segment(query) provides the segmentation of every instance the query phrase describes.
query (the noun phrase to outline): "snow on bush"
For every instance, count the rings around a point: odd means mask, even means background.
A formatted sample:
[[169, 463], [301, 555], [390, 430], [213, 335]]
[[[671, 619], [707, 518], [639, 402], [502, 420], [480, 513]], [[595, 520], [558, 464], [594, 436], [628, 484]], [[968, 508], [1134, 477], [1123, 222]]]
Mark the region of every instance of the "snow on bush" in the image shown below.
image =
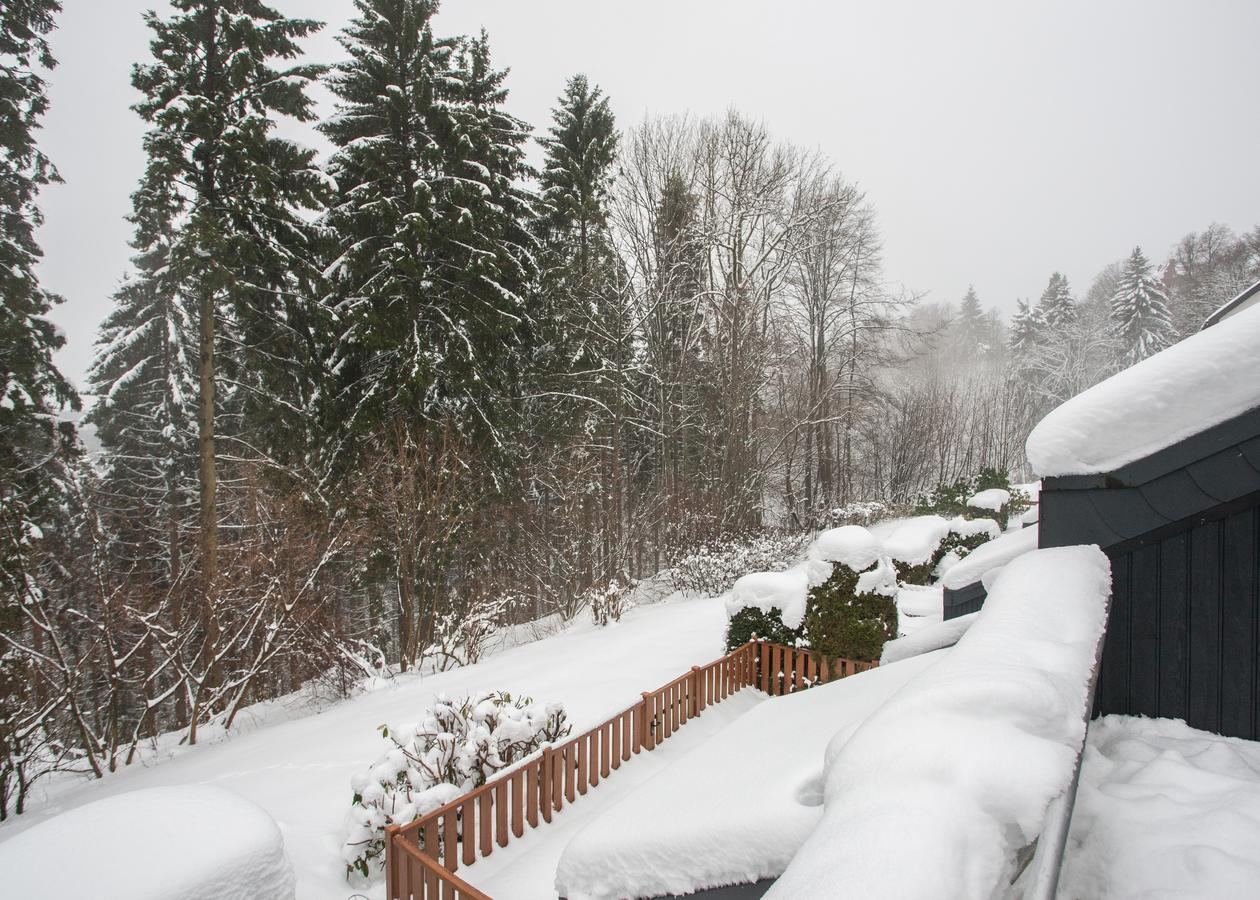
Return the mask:
[[1048, 803], [1067, 786], [1083, 733], [1089, 674], [1104, 625], [1110, 582], [1109, 560], [1095, 546], [1039, 550], [1008, 563], [974, 624], [940, 662], [904, 686], [856, 730], [838, 732], [825, 753], [824, 814], [818, 826], [766, 898], [826, 896], [841, 882], [847, 894], [920, 900], [968, 900], [996, 896], [1015, 870], [1017, 854], [1038, 836]]
[[897, 510], [891, 505], [881, 501], [855, 501], [829, 511], [830, 521], [836, 525], [856, 525], [867, 527], [876, 522], [893, 516]]
[[990, 488], [979, 492], [967, 499], [967, 506], [972, 509], [986, 510], [996, 513], [1001, 512], [1009, 503], [1011, 499], [1011, 492], [1001, 488]]
[[705, 543], [685, 555], [674, 564], [669, 574], [674, 589], [709, 596], [717, 596], [731, 589], [736, 581], [745, 574], [762, 571], [780, 571], [789, 567], [801, 557], [808, 542], [808, 535], [794, 534], [762, 533], [757, 535], [725, 537]]
[[883, 554], [880, 542], [866, 528], [855, 525], [848, 525], [821, 532], [811, 549], [811, 556], [831, 563], [841, 563], [857, 571], [863, 571], [878, 561]]
[[981, 580], [985, 574], [1007, 564], [1012, 560], [1036, 549], [1038, 542], [1038, 528], [1030, 527], [1005, 534], [973, 551], [962, 560], [943, 573], [940, 583], [947, 589], [958, 589]]
[[285, 852], [283, 837], [274, 819], [258, 805], [218, 786], [187, 785], [126, 792], [77, 807], [40, 823], [0, 843], [0, 894], [13, 898], [84, 897], [105, 900], [288, 900], [295, 896], [294, 870]]
[[928, 514], [899, 521], [883, 539], [884, 553], [897, 563], [898, 572], [903, 583], [925, 585], [980, 545], [998, 536], [1002, 532], [997, 522], [988, 518], [969, 519], [962, 517], [946, 518], [940, 515]]
[[384, 859], [384, 827], [389, 824], [409, 822], [483, 784], [495, 774], [571, 732], [562, 703], [539, 703], [501, 691], [481, 693], [456, 702], [440, 697], [419, 723], [392, 729], [383, 725], [380, 732], [390, 747], [368, 770], [352, 777], [353, 800], [347, 819], [347, 835], [342, 851], [348, 874], [371, 878], [380, 872]]
[[732, 650], [755, 636], [790, 646], [808, 647], [832, 657], [874, 659], [884, 641], [896, 635], [897, 607], [891, 599], [897, 592], [897, 573], [890, 559], [883, 555], [879, 541], [861, 526], [845, 526], [824, 532], [810, 548], [805, 561], [784, 572], [762, 572], [746, 575], [736, 582], [726, 602], [728, 616], [727, 647]]

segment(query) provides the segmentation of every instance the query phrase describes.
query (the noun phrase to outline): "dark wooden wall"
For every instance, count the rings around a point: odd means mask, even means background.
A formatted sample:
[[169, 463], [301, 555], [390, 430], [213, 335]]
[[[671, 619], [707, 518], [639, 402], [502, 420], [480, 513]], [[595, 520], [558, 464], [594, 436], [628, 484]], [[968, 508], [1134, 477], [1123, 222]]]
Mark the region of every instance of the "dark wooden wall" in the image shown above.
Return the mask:
[[1193, 727], [1252, 740], [1260, 739], [1260, 570], [1260, 503], [1133, 546], [1120, 545], [1107, 551], [1113, 565], [1113, 594], [1096, 702], [1097, 714], [1120, 713], [1185, 719]]

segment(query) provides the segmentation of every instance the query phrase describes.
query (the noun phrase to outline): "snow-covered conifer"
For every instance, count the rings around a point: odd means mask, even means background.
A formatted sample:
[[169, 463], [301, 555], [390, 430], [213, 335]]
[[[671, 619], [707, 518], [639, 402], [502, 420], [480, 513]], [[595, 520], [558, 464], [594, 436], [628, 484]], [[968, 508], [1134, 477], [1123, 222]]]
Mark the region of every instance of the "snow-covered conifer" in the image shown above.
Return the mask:
[[1125, 264], [1119, 285], [1110, 303], [1110, 316], [1113, 333], [1119, 344], [1123, 365], [1128, 366], [1148, 357], [1171, 345], [1176, 339], [1168, 307], [1168, 299], [1162, 284], [1152, 273], [1150, 264], [1139, 247], [1135, 248]]
[[1080, 319], [1076, 302], [1072, 295], [1068, 281], [1061, 273], [1056, 272], [1051, 275], [1046, 288], [1041, 297], [1038, 306], [1041, 316], [1052, 336], [1074, 325]]

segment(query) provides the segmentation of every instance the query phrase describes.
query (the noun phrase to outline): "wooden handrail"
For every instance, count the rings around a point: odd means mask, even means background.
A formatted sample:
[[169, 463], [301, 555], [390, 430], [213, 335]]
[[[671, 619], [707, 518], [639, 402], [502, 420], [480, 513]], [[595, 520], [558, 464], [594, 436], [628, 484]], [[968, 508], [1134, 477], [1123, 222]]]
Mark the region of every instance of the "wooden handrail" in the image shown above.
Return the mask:
[[410, 822], [386, 827], [386, 900], [490, 900], [454, 874], [461, 865], [468, 866], [525, 833], [525, 825], [535, 828], [611, 774], [635, 754], [653, 749], [710, 706], [747, 687], [757, 687], [771, 696], [780, 696], [863, 671], [879, 663], [824, 657], [815, 652], [754, 639], [712, 662], [696, 667], [653, 691], [643, 692], [641, 700], [579, 735], [546, 747], [477, 787]]

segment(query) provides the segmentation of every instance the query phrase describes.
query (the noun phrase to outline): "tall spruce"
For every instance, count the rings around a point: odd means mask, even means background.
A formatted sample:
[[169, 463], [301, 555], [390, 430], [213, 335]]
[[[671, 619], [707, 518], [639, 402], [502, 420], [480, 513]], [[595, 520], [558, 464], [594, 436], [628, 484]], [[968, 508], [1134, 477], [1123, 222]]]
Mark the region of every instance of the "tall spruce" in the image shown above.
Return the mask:
[[137, 274], [126, 280], [114, 295], [115, 305], [102, 324], [97, 341], [97, 355], [89, 375], [96, 402], [87, 417], [102, 444], [104, 469], [101, 487], [119, 559], [141, 569], [153, 582], [172, 585], [182, 576], [183, 543], [192, 531], [197, 502], [197, 484], [198, 320], [171, 277], [169, 238], [159, 239], [133, 259]]
[[968, 290], [961, 302], [958, 317], [955, 323], [956, 338], [962, 352], [974, 356], [984, 353], [989, 348], [987, 339], [989, 330], [983, 311], [973, 286], [969, 286]]
[[1174, 344], [1176, 336], [1168, 306], [1168, 299], [1161, 281], [1152, 274], [1151, 266], [1139, 246], [1135, 248], [1125, 264], [1118, 287], [1110, 302], [1109, 311], [1113, 334], [1118, 343], [1122, 366], [1130, 366]]
[[364, 438], [400, 413], [432, 423], [447, 421], [496, 439], [521, 369], [520, 360], [529, 331], [528, 289], [533, 276], [531, 239], [525, 229], [530, 201], [517, 182], [526, 172], [522, 149], [527, 127], [503, 112], [503, 73], [491, 69], [486, 41], [434, 37], [431, 26], [437, 0], [355, 0], [358, 14], [339, 39], [351, 59], [335, 68], [327, 83], [339, 100], [336, 116], [320, 126], [338, 148], [329, 164], [340, 194], [326, 221], [339, 240], [335, 259], [327, 270], [340, 334], [332, 361], [337, 377], [337, 404], [350, 442]]
[[52, 163], [38, 148], [36, 131], [48, 105], [44, 75], [56, 65], [47, 42], [61, 4], [52, 0], [0, 4], [0, 820], [13, 805], [20, 813], [34, 768], [40, 761], [40, 709], [46, 699], [14, 650], [27, 638], [29, 612], [40, 600], [47, 543], [66, 527], [73, 477], [74, 432], [69, 423], [57, 421], [61, 408], [79, 408], [76, 393], [54, 364], [51, 356], [65, 341], [46, 315], [62, 299], [42, 287], [35, 269], [42, 255], [34, 234], [42, 219], [36, 200], [40, 189], [60, 180]]
[[1079, 319], [1079, 312], [1066, 277], [1056, 271], [1051, 276], [1046, 288], [1041, 296], [1038, 306], [1042, 320], [1051, 334], [1060, 334], [1065, 330], [1075, 325]]
[[[143, 142], [149, 160], [135, 198], [138, 249], [150, 249], [163, 231], [171, 231], [168, 268], [197, 325], [198, 367], [197, 371], [200, 604], [202, 686], [213, 686], [218, 635], [219, 519], [216, 400], [224, 374], [219, 355], [230, 354], [248, 415], [257, 423], [294, 404], [274, 394], [291, 380], [283, 372], [292, 360], [294, 313], [303, 301], [294, 295], [294, 276], [311, 274], [313, 237], [301, 211], [321, 208], [326, 184], [314, 161], [315, 153], [274, 135], [277, 115], [308, 122], [314, 115], [306, 89], [323, 71], [315, 65], [276, 66], [300, 55], [298, 41], [321, 27], [312, 20], [288, 18], [259, 0], [171, 0], [175, 11], [168, 18], [146, 13], [154, 62], [134, 67], [132, 81], [145, 98], [134, 108], [150, 126]], [[197, 716], [194, 710], [191, 737], [194, 742]]]

